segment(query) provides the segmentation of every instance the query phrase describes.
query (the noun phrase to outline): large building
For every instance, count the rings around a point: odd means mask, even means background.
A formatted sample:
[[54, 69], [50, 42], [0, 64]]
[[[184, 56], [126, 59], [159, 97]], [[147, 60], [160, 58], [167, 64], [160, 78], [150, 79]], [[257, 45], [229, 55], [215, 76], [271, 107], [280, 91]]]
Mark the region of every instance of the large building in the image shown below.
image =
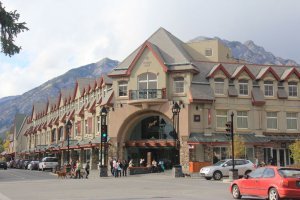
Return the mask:
[[[28, 118], [22, 129], [23, 133], [27, 138], [27, 147], [16, 152], [17, 156], [23, 156], [40, 158], [47, 155], [55, 155], [60, 158], [62, 164], [67, 162], [67, 137], [66, 122], [70, 119], [73, 125], [70, 131], [70, 139], [71, 158], [76, 159], [80, 158], [83, 162], [90, 161], [92, 168], [96, 169], [100, 159], [99, 152], [101, 119], [100, 110], [104, 107], [108, 109], [107, 121], [109, 138], [108, 145], [108, 158], [132, 159], [137, 163], [140, 158], [146, 159], [148, 164], [153, 159], [162, 160], [166, 163], [176, 164], [180, 162], [184, 171], [196, 171], [202, 166], [229, 157], [230, 138], [226, 133], [226, 124], [233, 112], [234, 134], [239, 135], [245, 143], [245, 154], [240, 156], [254, 161], [256, 157], [261, 161], [267, 162], [272, 156], [277, 165], [285, 166], [293, 163], [288, 146], [292, 142], [299, 136], [299, 113], [300, 109], [299, 96], [300, 67], [284, 66], [271, 66], [240, 63], [233, 59], [230, 50], [218, 40], [213, 40], [185, 43], [161, 27], [116, 67], [112, 72], [97, 79], [78, 79], [75, 88], [61, 91], [60, 95], [44, 103], [37, 103], [33, 105], [32, 114]], [[180, 107], [179, 120], [173, 114], [172, 109], [177, 103]]]

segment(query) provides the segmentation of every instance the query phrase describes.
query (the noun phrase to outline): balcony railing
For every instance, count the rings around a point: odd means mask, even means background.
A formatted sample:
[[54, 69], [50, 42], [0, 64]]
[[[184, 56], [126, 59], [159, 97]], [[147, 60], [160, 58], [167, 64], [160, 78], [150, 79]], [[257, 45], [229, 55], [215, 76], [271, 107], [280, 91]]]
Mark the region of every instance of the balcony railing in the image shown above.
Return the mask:
[[130, 100], [135, 100], [152, 99], [165, 99], [166, 97], [166, 89], [164, 88], [162, 89], [152, 89], [134, 90], [130, 90], [129, 92], [129, 96]]

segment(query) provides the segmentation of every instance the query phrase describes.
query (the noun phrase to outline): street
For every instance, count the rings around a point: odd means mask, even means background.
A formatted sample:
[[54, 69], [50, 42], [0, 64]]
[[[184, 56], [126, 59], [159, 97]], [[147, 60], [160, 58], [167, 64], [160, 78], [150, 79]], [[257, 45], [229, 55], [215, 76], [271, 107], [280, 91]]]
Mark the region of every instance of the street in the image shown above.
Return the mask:
[[34, 171], [11, 169], [0, 171], [0, 200], [57, 200], [86, 199], [90, 200], [103, 199], [113, 200], [124, 199], [178, 199], [228, 200], [233, 200], [228, 190], [229, 184], [221, 181], [210, 181], [200, 178], [173, 178], [167, 173], [139, 175], [117, 178], [111, 177], [103, 178], [99, 178], [95, 176], [88, 179], [58, 179], [57, 176], [49, 172]]

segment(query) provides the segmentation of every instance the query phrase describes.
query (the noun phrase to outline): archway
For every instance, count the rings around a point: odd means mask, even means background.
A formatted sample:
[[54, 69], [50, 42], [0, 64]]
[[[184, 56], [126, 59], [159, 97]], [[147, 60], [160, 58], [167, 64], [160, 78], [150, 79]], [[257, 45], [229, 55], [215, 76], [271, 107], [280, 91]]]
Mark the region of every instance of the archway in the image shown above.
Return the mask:
[[174, 134], [174, 129], [171, 120], [167, 116], [162, 113], [156, 111], [149, 110], [145, 111], [140, 111], [131, 115], [124, 122], [119, 132], [118, 136], [118, 140], [123, 147], [122, 152], [125, 159], [133, 159], [135, 166], [140, 166], [140, 158], [145, 160], [144, 166], [148, 166], [151, 165], [152, 160], [156, 160], [156, 163], [163, 162], [166, 169], [171, 168], [175, 164], [179, 164], [179, 150], [177, 147], [176, 138], [176, 134]]

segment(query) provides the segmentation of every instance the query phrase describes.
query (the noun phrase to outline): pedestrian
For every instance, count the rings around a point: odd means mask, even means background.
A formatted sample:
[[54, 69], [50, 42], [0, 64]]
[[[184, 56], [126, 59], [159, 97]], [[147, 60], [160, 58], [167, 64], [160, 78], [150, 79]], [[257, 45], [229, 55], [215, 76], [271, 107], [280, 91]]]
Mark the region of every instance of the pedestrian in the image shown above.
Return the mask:
[[121, 170], [122, 172], [121, 163], [119, 159], [117, 163], [118, 163], [118, 169], [117, 167], [118, 172], [118, 176], [122, 177], [121, 176]]
[[129, 167], [133, 167], [134, 166], [133, 161], [133, 159], [130, 159], [129, 163]]
[[114, 159], [112, 158], [110, 161], [110, 169], [112, 176], [114, 175], [114, 171], [113, 164]]
[[258, 167], [259, 167], [259, 161], [257, 157], [255, 159], [255, 166]]
[[123, 162], [123, 169], [122, 170], [123, 176], [127, 176], [127, 173], [128, 163], [125, 159]]
[[156, 163], [155, 159], [153, 159], [151, 169], [152, 174], [153, 173], [157, 171], [157, 161]]
[[88, 179], [90, 168], [89, 161], [87, 161], [86, 164], [85, 168], [86, 174], [86, 179]]
[[275, 161], [274, 161], [273, 157], [270, 157], [269, 161], [269, 165], [275, 166], [273, 165], [275, 165]]
[[[119, 161], [119, 169], [120, 169], [119, 173], [120, 177], [122, 176], [122, 172], [124, 167], [123, 162]], [[123, 176], [124, 176], [124, 175], [123, 174]]]
[[114, 171], [114, 175], [116, 179], [118, 176], [118, 166], [119, 168], [118, 162], [114, 160], [113, 165]]
[[80, 180], [81, 176], [80, 173], [82, 165], [81, 167], [81, 164], [80, 160], [77, 160], [76, 165], [76, 177], [74, 178], [79, 178]]

